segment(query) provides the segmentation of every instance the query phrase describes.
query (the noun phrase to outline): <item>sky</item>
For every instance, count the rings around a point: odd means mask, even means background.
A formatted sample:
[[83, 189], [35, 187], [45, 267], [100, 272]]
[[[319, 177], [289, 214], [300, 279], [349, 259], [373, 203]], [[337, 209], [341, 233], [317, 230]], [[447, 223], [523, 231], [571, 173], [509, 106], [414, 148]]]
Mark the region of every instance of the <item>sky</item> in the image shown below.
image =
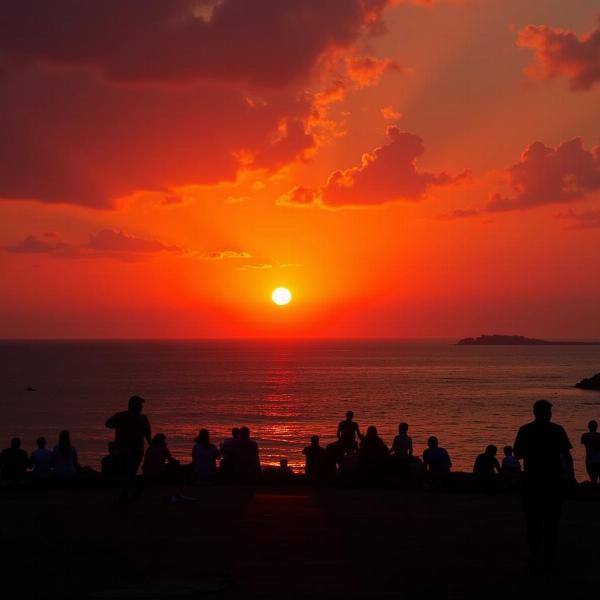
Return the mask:
[[[600, 8], [596, 0], [203, 0], [0, 0], [0, 338], [181, 338], [340, 337], [457, 338], [488, 333], [518, 334], [550, 338], [600, 339]], [[273, 288], [289, 287], [293, 301], [283, 308], [270, 301]]]

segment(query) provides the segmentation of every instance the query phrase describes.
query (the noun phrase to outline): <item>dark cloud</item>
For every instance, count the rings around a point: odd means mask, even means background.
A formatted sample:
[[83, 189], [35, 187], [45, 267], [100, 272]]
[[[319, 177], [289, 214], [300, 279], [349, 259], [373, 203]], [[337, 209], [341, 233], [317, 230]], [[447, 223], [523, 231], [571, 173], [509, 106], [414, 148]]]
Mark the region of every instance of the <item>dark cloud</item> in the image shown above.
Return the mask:
[[600, 81], [600, 26], [585, 35], [579, 36], [573, 31], [557, 29], [546, 26], [529, 25], [518, 34], [518, 46], [535, 49], [536, 62], [525, 71], [533, 77], [553, 78], [562, 75], [568, 79], [571, 89], [576, 90], [589, 90]]
[[457, 220], [469, 218], [476, 216], [480, 213], [477, 209], [455, 209], [455, 210], [445, 213], [438, 215], [437, 219], [446, 221], [453, 220]]
[[29, 254], [48, 254], [56, 257], [71, 258], [78, 258], [111, 257], [121, 259], [139, 258], [163, 252], [182, 252], [179, 247], [165, 244], [157, 240], [142, 238], [117, 230], [105, 229], [94, 234], [90, 234], [88, 242], [84, 244], [73, 244], [60, 241], [47, 241], [34, 235], [29, 236], [19, 243], [5, 248], [9, 252]]
[[593, 229], [600, 228], [600, 210], [576, 212], [571, 210], [561, 213], [559, 213], [558, 218], [570, 221], [569, 229]]
[[507, 169], [508, 182], [513, 191], [512, 195], [504, 196], [499, 193], [494, 194], [486, 207], [488, 211], [503, 211], [532, 208], [550, 203], [563, 203], [581, 199], [589, 192], [600, 189], [600, 145], [586, 150], [580, 137], [560, 144], [556, 149], [539, 142], [535, 142], [527, 146], [519, 161]]
[[389, 0], [85, 0], [0, 0], [0, 51], [8, 60], [90, 66], [97, 68], [105, 78], [118, 81], [177, 82], [204, 80], [242, 81], [267, 86], [282, 85], [307, 75], [323, 54], [332, 49], [349, 47], [368, 26], [375, 25]]

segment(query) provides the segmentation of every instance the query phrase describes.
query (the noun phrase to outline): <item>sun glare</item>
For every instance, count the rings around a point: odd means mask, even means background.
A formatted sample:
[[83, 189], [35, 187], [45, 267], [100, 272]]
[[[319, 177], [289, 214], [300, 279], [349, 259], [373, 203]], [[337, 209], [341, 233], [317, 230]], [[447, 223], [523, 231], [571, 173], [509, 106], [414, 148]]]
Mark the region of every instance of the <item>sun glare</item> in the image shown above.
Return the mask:
[[272, 292], [272, 299], [274, 303], [281, 306], [289, 304], [292, 298], [292, 294], [287, 288], [283, 287], [279, 287]]

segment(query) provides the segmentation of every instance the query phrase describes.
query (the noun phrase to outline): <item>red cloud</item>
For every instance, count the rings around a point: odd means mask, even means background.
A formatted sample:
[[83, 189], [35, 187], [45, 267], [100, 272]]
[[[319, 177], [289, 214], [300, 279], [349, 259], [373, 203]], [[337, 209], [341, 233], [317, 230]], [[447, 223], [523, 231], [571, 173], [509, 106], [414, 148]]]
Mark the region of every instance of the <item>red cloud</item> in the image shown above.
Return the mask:
[[552, 78], [561, 75], [568, 78], [572, 90], [588, 90], [600, 81], [600, 27], [580, 37], [572, 31], [556, 29], [546, 26], [529, 25], [518, 34], [518, 46], [535, 49], [537, 63], [527, 68], [526, 73], [534, 77]]
[[388, 0], [87, 0], [3, 0], [0, 24], [0, 53], [13, 60], [91, 66], [95, 67], [108, 79], [124, 81], [179, 82], [204, 80], [241, 81], [270, 86], [282, 85], [308, 74], [321, 56], [331, 49], [349, 47], [368, 26], [376, 24]]
[[372, 206], [402, 200], [415, 201], [421, 199], [428, 187], [450, 184], [465, 176], [466, 172], [454, 178], [446, 173], [434, 174], [417, 170], [416, 159], [425, 152], [422, 139], [414, 134], [402, 132], [395, 125], [387, 128], [388, 143], [362, 156], [361, 165], [332, 173], [324, 187], [318, 190], [301, 186], [295, 188], [279, 199], [280, 204], [295, 205], [308, 205], [316, 203], [331, 207], [354, 206]]
[[234, 180], [242, 168], [276, 169], [303, 158], [317, 145], [317, 129], [325, 124], [318, 94], [306, 95], [307, 77], [319, 69], [327, 71], [328, 58], [346, 53], [354, 57], [357, 38], [378, 24], [388, 0], [75, 0], [0, 0], [0, 67], [3, 71], [3, 86], [0, 103], [0, 199], [31, 199], [46, 202], [67, 202], [94, 208], [114, 208], [116, 199], [144, 190], [160, 190], [168, 195], [175, 188], [191, 185], [208, 185]]
[[437, 219], [447, 221], [464, 219], [473, 217], [478, 215], [479, 211], [476, 209], [460, 209], [460, 208], [449, 212], [438, 215]]
[[84, 244], [75, 244], [59, 241], [48, 242], [32, 234], [19, 243], [4, 249], [10, 252], [28, 254], [47, 254], [58, 257], [69, 258], [102, 257], [109, 257], [123, 259], [139, 258], [144, 255], [150, 255], [162, 252], [182, 252], [179, 247], [165, 244], [157, 240], [142, 238], [118, 230], [104, 229], [94, 234], [90, 234], [88, 242]]
[[522, 154], [520, 161], [507, 169], [509, 183], [513, 190], [513, 195], [507, 198], [498, 193], [494, 194], [487, 206], [487, 211], [502, 211], [531, 208], [545, 204], [567, 202], [583, 198], [587, 192], [600, 189], [600, 145], [585, 151], [581, 138], [576, 138], [561, 144], [555, 149], [538, 142], [529, 145]]

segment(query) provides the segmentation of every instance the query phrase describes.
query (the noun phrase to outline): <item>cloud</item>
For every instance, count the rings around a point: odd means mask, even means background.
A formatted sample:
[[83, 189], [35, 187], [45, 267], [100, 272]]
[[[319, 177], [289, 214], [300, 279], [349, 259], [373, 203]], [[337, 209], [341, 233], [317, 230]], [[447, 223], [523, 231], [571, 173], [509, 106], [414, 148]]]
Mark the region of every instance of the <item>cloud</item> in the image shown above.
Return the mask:
[[528, 75], [535, 78], [553, 78], [559, 76], [567, 77], [571, 90], [589, 90], [600, 81], [600, 25], [589, 33], [579, 36], [575, 32], [568, 30], [556, 29], [546, 26], [529, 25], [519, 33], [517, 43], [520, 47], [531, 48], [535, 51], [536, 62], [525, 70]]
[[480, 213], [477, 209], [460, 209], [460, 208], [449, 212], [438, 215], [437, 219], [447, 221], [464, 219], [476, 216]]
[[577, 213], [572, 210], [557, 214], [557, 218], [562, 219], [569, 220], [573, 223], [567, 228], [572, 229], [593, 229], [600, 228], [600, 210], [590, 211], [585, 211]]
[[193, 185], [212, 185], [235, 180], [242, 170], [258, 169], [272, 172], [310, 155], [321, 141], [338, 130], [326, 119], [324, 97], [318, 94], [331, 84], [331, 62], [345, 56], [347, 67], [341, 74], [348, 79], [327, 102], [339, 101], [348, 89], [356, 89], [349, 75], [366, 85], [392, 66], [390, 60], [357, 55], [358, 42], [377, 30], [389, 0], [115, 0], [52, 0], [0, 0], [0, 66], [4, 72], [0, 103], [0, 199], [68, 203], [98, 209], [115, 209], [118, 200], [138, 192], [174, 190]]
[[82, 258], [109, 257], [127, 260], [164, 252], [182, 252], [179, 247], [165, 244], [157, 240], [141, 238], [118, 230], [106, 229], [90, 235], [87, 244], [75, 244], [59, 241], [47, 241], [34, 235], [30, 235], [20, 242], [14, 245], [5, 247], [6, 251], [25, 254], [45, 254], [65, 258]]
[[278, 205], [286, 206], [309, 206], [315, 204], [319, 199], [319, 195], [318, 191], [312, 188], [303, 186], [297, 186], [279, 198], [277, 202]]
[[398, 120], [402, 118], [402, 113], [393, 108], [390, 104], [381, 108], [380, 112], [384, 119], [389, 120]]
[[211, 251], [203, 254], [199, 257], [205, 260], [219, 260], [242, 259], [248, 259], [253, 257], [250, 253], [243, 251], [223, 250], [221, 251]]
[[374, 206], [397, 201], [419, 201], [429, 187], [452, 184], [467, 176], [467, 171], [454, 177], [444, 173], [436, 174], [417, 170], [416, 159], [424, 153], [423, 139], [414, 134], [402, 132], [395, 126], [389, 126], [386, 131], [388, 143], [362, 155], [361, 165], [336, 171], [330, 175], [325, 186], [317, 190], [309, 187], [297, 186], [277, 200], [280, 205], [295, 206], [308, 206], [317, 204], [326, 207], [337, 208], [347, 206]]
[[493, 194], [486, 209], [493, 212], [533, 208], [545, 204], [569, 202], [583, 198], [588, 192], [600, 189], [600, 145], [586, 150], [580, 137], [560, 144], [556, 149], [539, 142], [535, 142], [527, 146], [519, 161], [507, 169], [508, 183], [514, 193], [510, 196], [504, 196], [499, 193]]
[[280, 86], [308, 75], [320, 58], [330, 50], [350, 47], [358, 36], [377, 23], [389, 0], [262, 0], [253, 2], [246, 0], [89, 0], [82, 2], [71, 0], [2, 0], [2, 19], [0, 23], [0, 53], [12, 61], [95, 67], [105, 79], [129, 82], [189, 82], [206, 80], [249, 83], [265, 86]]
[[388, 58], [382, 59], [370, 56], [354, 56], [347, 59], [346, 64], [347, 74], [351, 81], [355, 83], [359, 88], [372, 86], [378, 83], [385, 72], [392, 71], [401, 71], [400, 66], [394, 61]]

